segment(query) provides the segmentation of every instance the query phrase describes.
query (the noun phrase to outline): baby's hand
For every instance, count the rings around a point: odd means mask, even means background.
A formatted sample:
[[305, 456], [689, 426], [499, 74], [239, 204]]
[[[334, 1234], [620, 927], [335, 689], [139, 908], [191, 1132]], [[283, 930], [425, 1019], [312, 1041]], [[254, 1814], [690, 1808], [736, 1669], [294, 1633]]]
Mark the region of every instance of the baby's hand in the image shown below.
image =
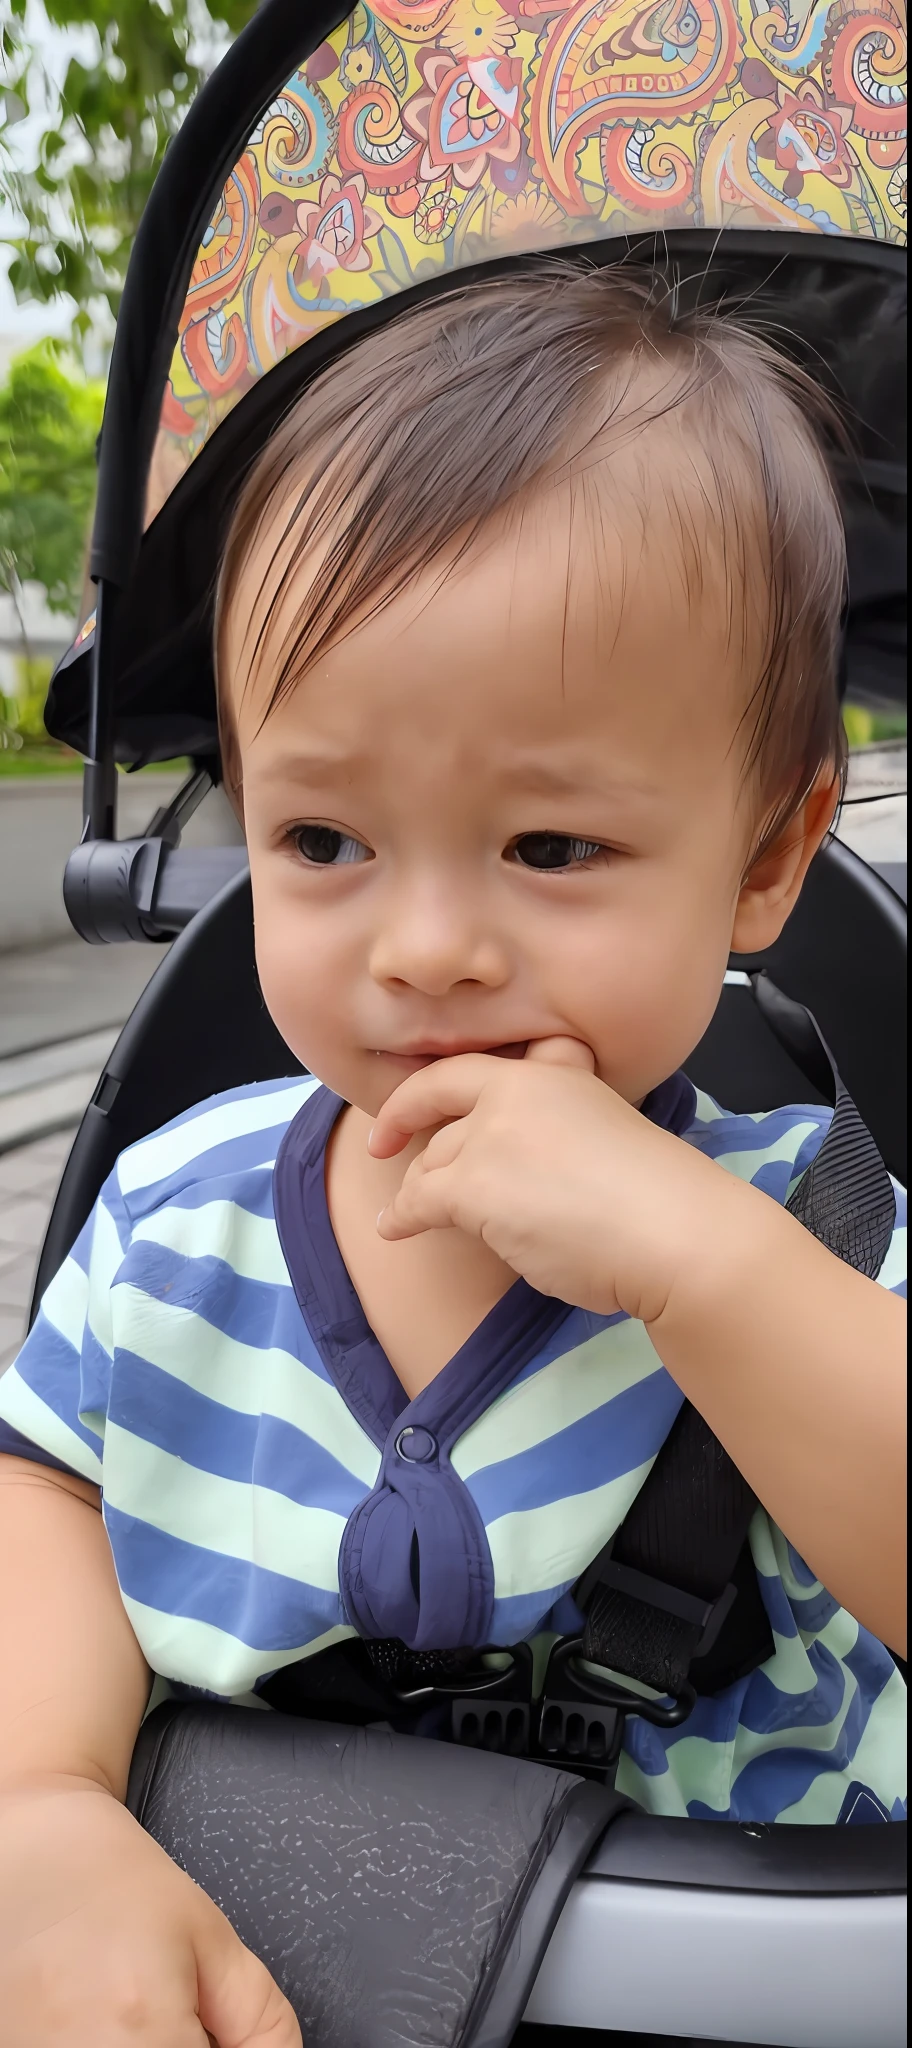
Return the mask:
[[624, 1311], [649, 1323], [662, 1314], [677, 1272], [693, 1258], [726, 1184], [717, 1169], [677, 1138], [656, 1127], [593, 1075], [590, 1049], [566, 1038], [534, 1045], [522, 1062], [473, 1053], [439, 1061], [411, 1076], [388, 1098], [373, 1127], [369, 1147], [374, 1158], [393, 1157], [414, 1134], [441, 1125], [405, 1174], [400, 1191], [378, 1219], [379, 1235], [391, 1241], [449, 1225], [479, 1237], [538, 1290], [600, 1314]]
[[295, 2014], [261, 1963], [245, 1948], [220, 1911], [106, 1791], [74, 1782], [4, 1791], [0, 1795], [0, 2034], [4, 2048], [179, 2048], [302, 2048]]

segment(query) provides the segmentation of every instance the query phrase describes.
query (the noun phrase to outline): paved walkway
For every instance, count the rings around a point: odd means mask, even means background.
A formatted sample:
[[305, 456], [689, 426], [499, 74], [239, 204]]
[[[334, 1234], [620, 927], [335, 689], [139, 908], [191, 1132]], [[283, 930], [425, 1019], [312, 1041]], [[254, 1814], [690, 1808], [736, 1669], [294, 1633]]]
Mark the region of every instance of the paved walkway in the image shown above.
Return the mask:
[[72, 1133], [69, 1129], [0, 1156], [0, 1371], [13, 1360], [23, 1338], [37, 1260], [62, 1170], [72, 1142]]
[[94, 1032], [0, 1060], [0, 1155], [35, 1139], [75, 1126], [82, 1116], [119, 1035], [119, 1026], [99, 1032]]
[[90, 947], [73, 933], [72, 937], [38, 948], [0, 954], [0, 1060], [67, 1039], [123, 1025], [143, 989], [164, 956], [167, 947], [135, 944]]
[[907, 860], [907, 745], [904, 739], [860, 751], [850, 757], [847, 797], [840, 819], [838, 836], [865, 860], [887, 872], [886, 877], [894, 888], [899, 884], [899, 893], [904, 893], [904, 880], [897, 865]]

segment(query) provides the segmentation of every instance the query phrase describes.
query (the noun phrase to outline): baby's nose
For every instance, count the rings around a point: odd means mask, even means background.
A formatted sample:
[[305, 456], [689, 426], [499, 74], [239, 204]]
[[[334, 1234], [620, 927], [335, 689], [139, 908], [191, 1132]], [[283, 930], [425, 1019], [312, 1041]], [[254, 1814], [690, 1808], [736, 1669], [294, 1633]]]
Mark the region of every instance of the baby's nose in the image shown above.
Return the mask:
[[427, 995], [441, 996], [459, 983], [472, 982], [491, 987], [502, 987], [510, 975], [510, 967], [506, 944], [479, 915], [477, 907], [460, 900], [456, 891], [426, 888], [401, 894], [378, 925], [371, 948], [370, 972], [378, 983], [408, 985]]

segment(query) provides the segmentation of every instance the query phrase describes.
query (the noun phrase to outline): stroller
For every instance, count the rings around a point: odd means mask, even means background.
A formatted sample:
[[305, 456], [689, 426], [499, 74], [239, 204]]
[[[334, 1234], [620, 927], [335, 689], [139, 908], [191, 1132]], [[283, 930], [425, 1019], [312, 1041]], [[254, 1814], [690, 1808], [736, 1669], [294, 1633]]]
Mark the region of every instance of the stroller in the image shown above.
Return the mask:
[[[98, 604], [52, 680], [47, 728], [85, 756], [85, 829], [63, 883], [70, 920], [89, 943], [174, 940], [111, 1054], [70, 1152], [39, 1264], [36, 1305], [122, 1149], [214, 1091], [296, 1070], [257, 992], [245, 851], [181, 848], [182, 827], [220, 773], [209, 618], [219, 543], [239, 481], [276, 423], [314, 373], [392, 313], [474, 277], [506, 274], [549, 253], [599, 266], [632, 258], [703, 302], [751, 309], [850, 405], [859, 451], [840, 472], [851, 571], [844, 668], [852, 697], [901, 698], [905, 685], [904, 251], [905, 179], [904, 13], [896, 0], [574, 0], [264, 0], [172, 141], [142, 223], [123, 296], [104, 422], [91, 564]], [[587, 1687], [568, 1645], [549, 1730], [530, 1731], [528, 1709], [508, 1681], [453, 1693], [450, 1743], [391, 1733], [374, 1699], [359, 1713], [332, 1691], [307, 1718], [201, 1703], [157, 1707], [140, 1734], [128, 1798], [139, 1819], [216, 1898], [295, 2003], [309, 2048], [481, 2048], [683, 2038], [806, 2048], [891, 2048], [904, 2038], [905, 1825], [820, 1828], [652, 1819], [615, 1795], [610, 1774], [624, 1707], [611, 1686]], [[769, 955], [733, 960], [715, 1019], [688, 1066], [692, 1079], [735, 1110], [834, 1097], [811, 1012], [887, 1165], [905, 1181], [905, 906], [882, 877], [834, 839], [817, 858], [797, 910]], [[193, 762], [186, 784], [138, 840], [116, 840], [116, 771], [181, 755]], [[692, 1628], [692, 1647], [705, 1655], [731, 1589], [732, 1559], [698, 1592], [649, 1580], [657, 1610]]]

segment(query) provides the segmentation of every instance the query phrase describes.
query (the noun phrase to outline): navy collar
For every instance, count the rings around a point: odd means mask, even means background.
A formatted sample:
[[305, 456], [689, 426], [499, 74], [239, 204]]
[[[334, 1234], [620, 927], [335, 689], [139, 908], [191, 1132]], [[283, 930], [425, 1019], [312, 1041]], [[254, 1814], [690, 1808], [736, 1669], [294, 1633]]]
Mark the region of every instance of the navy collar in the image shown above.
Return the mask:
[[[302, 1315], [334, 1385], [363, 1429], [380, 1449], [385, 1445], [394, 1424], [421, 1427], [432, 1431], [442, 1450], [452, 1444], [533, 1359], [572, 1310], [569, 1305], [539, 1293], [519, 1277], [434, 1379], [410, 1402], [380, 1342], [371, 1329], [345, 1265], [330, 1221], [325, 1182], [325, 1155], [330, 1133], [344, 1105], [339, 1097], [321, 1086], [309, 1096], [285, 1132], [276, 1157], [273, 1182], [275, 1218], [281, 1247]], [[680, 1071], [653, 1091], [642, 1104], [642, 1113], [658, 1125], [681, 1136], [693, 1122], [696, 1098], [692, 1084]]]

